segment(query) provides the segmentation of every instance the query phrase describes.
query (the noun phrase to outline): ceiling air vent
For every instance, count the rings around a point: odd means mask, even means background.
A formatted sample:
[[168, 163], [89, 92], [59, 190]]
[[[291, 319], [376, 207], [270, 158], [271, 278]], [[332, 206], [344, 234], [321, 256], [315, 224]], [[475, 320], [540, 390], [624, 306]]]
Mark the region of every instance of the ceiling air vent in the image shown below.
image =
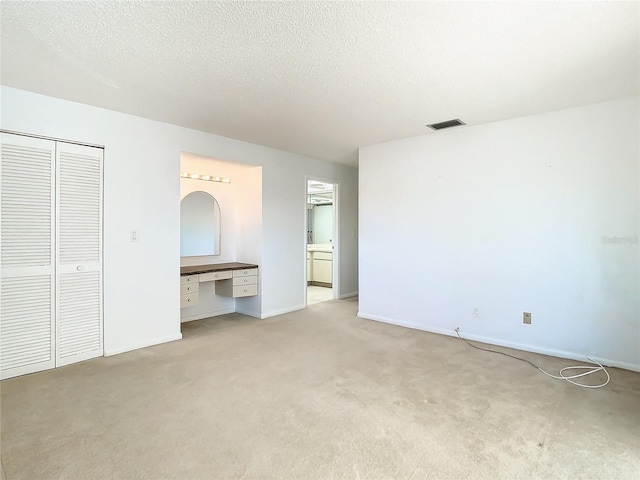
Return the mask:
[[439, 130], [454, 127], [456, 126], [465, 125], [465, 123], [458, 119], [453, 119], [455, 120], [450, 120], [432, 124], [426, 125], [430, 128], [434, 130]]

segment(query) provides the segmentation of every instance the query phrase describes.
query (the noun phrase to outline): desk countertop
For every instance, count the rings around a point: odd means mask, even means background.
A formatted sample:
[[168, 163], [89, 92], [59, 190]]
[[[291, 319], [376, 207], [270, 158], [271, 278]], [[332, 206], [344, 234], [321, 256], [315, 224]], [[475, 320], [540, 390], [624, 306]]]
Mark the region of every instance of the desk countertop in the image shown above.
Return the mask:
[[241, 263], [237, 262], [230, 262], [232, 263], [210, 264], [187, 266], [180, 267], [180, 274], [181, 276], [228, 270], [238, 270], [258, 268], [258, 265], [254, 264]]

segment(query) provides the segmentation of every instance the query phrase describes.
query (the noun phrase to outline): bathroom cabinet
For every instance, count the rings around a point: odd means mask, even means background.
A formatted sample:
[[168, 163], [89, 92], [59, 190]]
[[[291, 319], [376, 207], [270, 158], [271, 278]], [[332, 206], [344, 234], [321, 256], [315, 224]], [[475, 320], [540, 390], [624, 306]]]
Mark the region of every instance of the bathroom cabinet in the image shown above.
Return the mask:
[[331, 251], [308, 250], [307, 255], [307, 284], [327, 287], [331, 287], [333, 282], [332, 276], [333, 272], [333, 255]]

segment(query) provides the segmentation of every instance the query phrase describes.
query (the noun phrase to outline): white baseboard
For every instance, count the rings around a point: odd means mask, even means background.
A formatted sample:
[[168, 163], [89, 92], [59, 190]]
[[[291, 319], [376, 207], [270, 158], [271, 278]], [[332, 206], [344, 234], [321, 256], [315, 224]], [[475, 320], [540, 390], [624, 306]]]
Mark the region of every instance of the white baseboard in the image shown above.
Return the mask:
[[230, 313], [234, 313], [236, 310], [233, 308], [229, 308], [225, 309], [208, 312], [192, 315], [185, 316], [181, 316], [181, 323], [213, 317]]
[[356, 292], [352, 292], [340, 295], [339, 298], [340, 299], [344, 299], [354, 297], [358, 295], [358, 291], [354, 291]]
[[[568, 359], [589, 362], [589, 357], [579, 353], [540, 347], [533, 345], [523, 344], [495, 338], [462, 333], [465, 339], [508, 348], [551, 356]], [[448, 329], [437, 327], [428, 327], [370, 314], [363, 312], [358, 312], [357, 316], [361, 318], [399, 326], [458, 338], [455, 329]], [[603, 358], [591, 356], [592, 359], [605, 366], [619, 368], [637, 372], [640, 372], [640, 365]]]
[[300, 306], [292, 307], [280, 310], [275, 310], [270, 312], [264, 313], [259, 317], [263, 319], [271, 317], [288, 313], [299, 310], [305, 309], [307, 305], [302, 305]]
[[110, 356], [119, 354], [164, 343], [183, 339], [182, 338], [182, 333], [176, 334], [163, 337], [158, 337], [153, 339], [149, 339], [138, 343], [129, 345], [124, 347], [120, 347], [111, 349], [105, 347], [104, 352], [104, 356]]

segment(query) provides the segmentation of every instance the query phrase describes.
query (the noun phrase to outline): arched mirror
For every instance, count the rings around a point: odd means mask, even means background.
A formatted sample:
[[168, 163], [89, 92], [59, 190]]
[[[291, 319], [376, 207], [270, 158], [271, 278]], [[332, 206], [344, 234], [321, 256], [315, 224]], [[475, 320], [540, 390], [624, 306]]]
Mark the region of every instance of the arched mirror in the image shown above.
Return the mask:
[[181, 202], [181, 235], [180, 246], [181, 256], [220, 255], [220, 230], [221, 220], [219, 204], [213, 196], [206, 192], [196, 191], [187, 195]]

